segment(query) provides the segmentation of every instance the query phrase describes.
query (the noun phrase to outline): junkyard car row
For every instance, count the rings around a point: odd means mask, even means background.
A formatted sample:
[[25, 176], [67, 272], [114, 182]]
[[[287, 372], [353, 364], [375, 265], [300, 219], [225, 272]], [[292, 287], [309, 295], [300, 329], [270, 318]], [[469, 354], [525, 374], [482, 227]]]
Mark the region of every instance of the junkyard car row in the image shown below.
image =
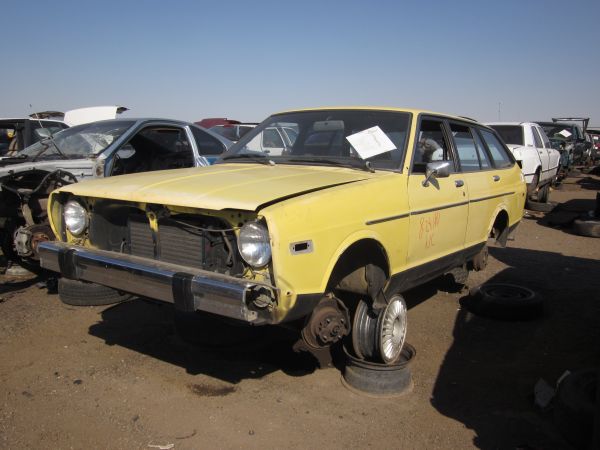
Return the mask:
[[[401, 293], [447, 273], [459, 284], [465, 283], [469, 271], [485, 269], [488, 238], [504, 245], [521, 220], [526, 200], [548, 201], [550, 184], [556, 181], [563, 162], [568, 168], [582, 143], [577, 126], [554, 122], [552, 127], [530, 122], [482, 124], [467, 118], [411, 109], [362, 107], [297, 110], [272, 115], [258, 125], [223, 119], [209, 119], [218, 133], [188, 123], [161, 119], [117, 119], [76, 126], [47, 137], [5, 160], [0, 174], [3, 253], [31, 269], [46, 269], [60, 274], [59, 295], [66, 304], [106, 304], [137, 296], [173, 303], [180, 314], [211, 314], [250, 325], [283, 325], [298, 330], [300, 349], [318, 351], [343, 343], [357, 357], [393, 365], [398, 360], [407, 332], [407, 308]], [[237, 142], [224, 138], [229, 133]]]
[[[341, 108], [294, 111], [273, 115], [245, 135], [213, 165], [200, 169], [183, 169], [137, 174], [64, 186], [50, 195], [48, 210], [55, 241], [38, 244], [42, 267], [62, 273], [61, 284], [71, 294], [78, 283], [87, 293], [92, 281], [117, 290], [176, 304], [178, 310], [208, 312], [254, 325], [281, 324], [296, 325], [306, 349], [326, 348], [348, 336], [349, 345], [357, 356], [392, 364], [399, 358], [407, 328], [403, 291], [449, 272], [464, 283], [468, 269], [480, 270], [485, 266], [489, 236], [503, 244], [522, 218], [527, 189], [519, 166], [494, 130], [472, 120], [422, 111], [385, 108]], [[298, 133], [284, 152], [268, 153], [260, 145], [266, 132], [283, 129]]]

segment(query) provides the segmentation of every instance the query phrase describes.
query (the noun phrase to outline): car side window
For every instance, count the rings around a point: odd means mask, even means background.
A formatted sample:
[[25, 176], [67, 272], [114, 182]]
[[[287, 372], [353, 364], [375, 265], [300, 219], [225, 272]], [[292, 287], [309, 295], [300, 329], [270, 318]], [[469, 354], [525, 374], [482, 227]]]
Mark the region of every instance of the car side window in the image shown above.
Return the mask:
[[508, 155], [504, 147], [497, 137], [491, 132], [486, 130], [481, 130], [481, 134], [486, 145], [488, 149], [493, 162], [496, 168], [504, 168], [509, 167], [513, 164], [511, 159]]
[[203, 156], [208, 155], [219, 155], [226, 150], [225, 146], [220, 141], [203, 130], [199, 128], [194, 126], [190, 126], [191, 131], [194, 138], [196, 142], [199, 154]]
[[552, 147], [550, 142], [546, 134], [541, 127], [537, 127], [536, 129], [538, 130], [540, 135], [542, 139], [543, 145], [546, 148], [550, 148]]
[[474, 138], [469, 127], [464, 125], [454, 123], [450, 123], [451, 132], [462, 171], [467, 172], [480, 170], [480, 160]]
[[485, 146], [478, 133], [473, 129], [471, 129], [473, 137], [474, 137], [479, 158], [481, 167], [482, 170], [491, 169], [492, 165], [490, 158], [488, 154], [485, 150]]
[[263, 148], [284, 148], [285, 146], [283, 141], [279, 133], [276, 129], [272, 128], [266, 128], [263, 134]]
[[536, 148], [542, 148], [543, 146], [541, 138], [538, 131], [534, 126], [532, 129], [535, 145]]
[[443, 122], [439, 120], [429, 119], [422, 119], [417, 134], [417, 140], [414, 153], [411, 173], [425, 173], [427, 163], [438, 161], [452, 161], [448, 143], [445, 136]]

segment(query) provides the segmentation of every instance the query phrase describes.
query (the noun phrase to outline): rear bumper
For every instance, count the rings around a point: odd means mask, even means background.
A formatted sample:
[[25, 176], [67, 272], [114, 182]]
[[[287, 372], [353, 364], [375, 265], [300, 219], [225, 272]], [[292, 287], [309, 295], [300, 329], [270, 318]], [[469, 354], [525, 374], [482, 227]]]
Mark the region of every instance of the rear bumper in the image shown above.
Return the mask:
[[278, 290], [270, 285], [194, 268], [118, 253], [82, 247], [61, 242], [43, 242], [38, 245], [41, 266], [46, 269], [61, 273], [64, 277], [77, 280], [89, 281], [134, 294], [175, 304], [176, 308], [185, 311], [204, 311], [258, 325], [273, 322], [273, 316], [268, 309], [253, 308], [252, 301], [260, 295], [267, 295], [275, 301], [278, 297]]

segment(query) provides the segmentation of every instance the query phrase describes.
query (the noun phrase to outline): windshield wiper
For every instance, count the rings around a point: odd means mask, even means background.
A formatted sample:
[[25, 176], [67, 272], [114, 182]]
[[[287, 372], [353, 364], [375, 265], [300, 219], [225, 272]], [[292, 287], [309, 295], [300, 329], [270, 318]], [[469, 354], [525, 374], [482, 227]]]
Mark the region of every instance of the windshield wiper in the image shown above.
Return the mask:
[[326, 159], [318, 157], [303, 157], [301, 158], [294, 158], [288, 159], [285, 161], [296, 162], [306, 162], [321, 163], [324, 165], [332, 165], [351, 168], [368, 171], [369, 172], [376, 172], [371, 166], [370, 161], [354, 159], [351, 161], [341, 161], [333, 159]]
[[41, 150], [33, 157], [30, 159], [33, 161], [37, 160], [37, 158], [47, 151], [50, 146], [47, 141], [50, 141], [57, 152], [61, 157], [63, 159], [69, 159], [60, 149], [56, 144], [53, 139], [50, 139], [46, 140], [40, 141], [41, 146], [42, 144], [43, 149]]
[[239, 153], [235, 154], [227, 155], [221, 158], [222, 160], [243, 159], [249, 159], [256, 162], [263, 164], [271, 165], [275, 165], [275, 162], [268, 158], [267, 154], [257, 153]]

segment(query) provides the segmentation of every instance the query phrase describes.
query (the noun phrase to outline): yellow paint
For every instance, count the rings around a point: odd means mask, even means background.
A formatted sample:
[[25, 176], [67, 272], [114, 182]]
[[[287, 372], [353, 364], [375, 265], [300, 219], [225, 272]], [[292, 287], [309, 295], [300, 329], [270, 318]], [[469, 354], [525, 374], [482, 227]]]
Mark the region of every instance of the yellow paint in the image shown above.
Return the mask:
[[[422, 186], [425, 174], [407, 175], [415, 140], [417, 117], [422, 111], [390, 108], [361, 108], [409, 112], [413, 114], [404, 167], [401, 173], [379, 170], [375, 173], [338, 167], [251, 164], [238, 162], [199, 168], [144, 173], [87, 181], [59, 189], [92, 203], [99, 198], [108, 198], [130, 202], [143, 210], [150, 204], [168, 205], [171, 211], [192, 214], [206, 214], [221, 217], [234, 227], [258, 217], [264, 218], [269, 230], [272, 248], [272, 270], [247, 271], [246, 276], [274, 283], [281, 293], [275, 314], [276, 320], [283, 320], [287, 311], [294, 305], [299, 294], [325, 293], [330, 275], [339, 257], [353, 244], [365, 238], [375, 241], [384, 247], [392, 274], [429, 262], [469, 246], [486, 241], [492, 224], [499, 211], [504, 210], [508, 213], [510, 226], [520, 220], [523, 214], [525, 188], [518, 165], [502, 170], [454, 174], [436, 180], [427, 187]], [[313, 252], [293, 254], [289, 245], [304, 241], [312, 241]], [[56, 192], [51, 197], [52, 226], [55, 232], [60, 221]], [[502, 184], [489, 180], [494, 173], [502, 176]], [[472, 203], [468, 200], [504, 194], [497, 197]], [[460, 179], [466, 184], [458, 189], [454, 183]], [[149, 218], [152, 227], [156, 229], [156, 219]], [[311, 190], [311, 194], [293, 195]], [[460, 204], [454, 207], [443, 208], [450, 204]]]

